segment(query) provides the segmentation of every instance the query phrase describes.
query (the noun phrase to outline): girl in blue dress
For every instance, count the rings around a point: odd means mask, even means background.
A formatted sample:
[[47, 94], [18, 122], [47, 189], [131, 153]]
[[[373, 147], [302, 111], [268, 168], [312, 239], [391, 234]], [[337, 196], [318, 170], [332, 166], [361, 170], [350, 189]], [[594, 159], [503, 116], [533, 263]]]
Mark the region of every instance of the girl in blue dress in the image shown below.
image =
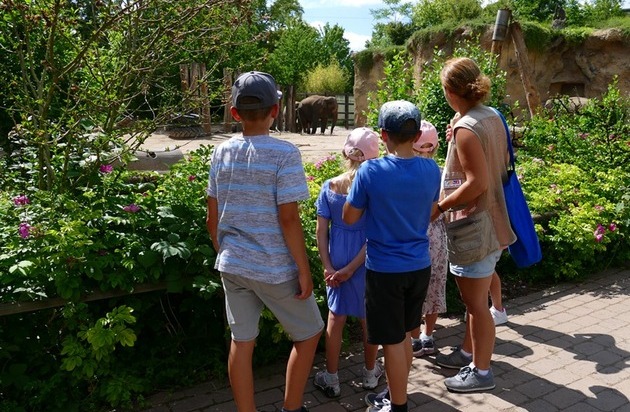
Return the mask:
[[329, 397], [337, 397], [341, 394], [338, 375], [339, 359], [342, 344], [343, 330], [348, 315], [359, 318], [363, 329], [364, 359], [363, 384], [364, 389], [374, 389], [383, 373], [381, 365], [376, 362], [378, 346], [367, 344], [364, 301], [365, 287], [365, 258], [366, 248], [365, 215], [356, 223], [349, 226], [342, 221], [342, 209], [357, 170], [363, 161], [379, 157], [379, 136], [371, 129], [363, 127], [354, 129], [347, 138], [342, 153], [346, 159], [347, 171], [324, 182], [316, 202], [317, 214], [316, 237], [320, 258], [324, 268], [329, 312], [326, 333], [326, 370], [316, 373], [313, 385], [320, 389]]

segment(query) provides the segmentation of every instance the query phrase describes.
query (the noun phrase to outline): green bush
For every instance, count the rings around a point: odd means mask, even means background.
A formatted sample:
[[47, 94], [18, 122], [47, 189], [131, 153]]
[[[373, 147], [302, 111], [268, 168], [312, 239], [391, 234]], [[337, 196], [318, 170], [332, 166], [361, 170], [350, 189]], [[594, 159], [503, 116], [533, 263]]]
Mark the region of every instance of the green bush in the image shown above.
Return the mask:
[[349, 79], [350, 75], [341, 67], [337, 61], [333, 60], [328, 66], [318, 65], [313, 69], [307, 72], [304, 87], [307, 92], [317, 94], [329, 96], [339, 94], [343, 94]]
[[[29, 165], [16, 169], [4, 167], [13, 180], [4, 182], [0, 195], [0, 298], [3, 303], [42, 301], [47, 298], [66, 297], [69, 301], [64, 307], [0, 316], [0, 395], [0, 411], [60, 411], [141, 409], [144, 397], [159, 387], [187, 386], [209, 378], [225, 379], [229, 332], [224, 321], [223, 297], [218, 273], [213, 269], [214, 254], [205, 226], [205, 190], [211, 148], [202, 148], [171, 168], [167, 174], [133, 173], [103, 164], [85, 178], [89, 184], [70, 193], [40, 192], [29, 184]], [[520, 279], [539, 284], [581, 279], [590, 273], [630, 262], [630, 187], [628, 131], [630, 103], [613, 81], [606, 94], [575, 114], [556, 112], [551, 120], [545, 112], [528, 123], [518, 155], [517, 172], [531, 207], [543, 250], [543, 261], [531, 268], [517, 270], [506, 252], [497, 266], [504, 280]], [[315, 240], [316, 213], [314, 202], [324, 181], [344, 171], [340, 156], [332, 155], [305, 167], [311, 198], [299, 204], [317, 301], [323, 316], [326, 312], [325, 286]], [[254, 364], [277, 362], [288, 354], [290, 343], [269, 311], [262, 316]], [[140, 284], [153, 284], [159, 282], [168, 289], [87, 302], [82, 300], [92, 292], [134, 291]], [[447, 305], [450, 313], [462, 310], [456, 287], [449, 278]], [[391, 92], [403, 99], [407, 85], [405, 76], [391, 81]], [[401, 55], [396, 64], [404, 63]]]

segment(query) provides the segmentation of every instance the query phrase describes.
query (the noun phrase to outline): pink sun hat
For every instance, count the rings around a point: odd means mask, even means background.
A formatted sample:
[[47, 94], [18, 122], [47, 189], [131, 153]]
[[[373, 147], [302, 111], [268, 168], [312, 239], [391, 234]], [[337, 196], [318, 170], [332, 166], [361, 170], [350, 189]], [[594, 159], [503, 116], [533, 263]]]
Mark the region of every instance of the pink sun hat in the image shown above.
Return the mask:
[[[347, 136], [345, 144], [344, 143], [343, 153], [349, 158], [356, 161], [361, 161], [375, 158], [379, 156], [379, 135], [371, 129], [366, 127], [359, 127], [361, 128], [356, 128]], [[362, 153], [357, 153], [354, 149], [358, 149]]]
[[[421, 120], [421, 129], [422, 133], [419, 139], [413, 145], [413, 149], [418, 152], [423, 153], [428, 153], [433, 151], [438, 144], [438, 134], [436, 128], [429, 122], [425, 120]], [[426, 144], [427, 144], [428, 142], [431, 146], [421, 147]]]

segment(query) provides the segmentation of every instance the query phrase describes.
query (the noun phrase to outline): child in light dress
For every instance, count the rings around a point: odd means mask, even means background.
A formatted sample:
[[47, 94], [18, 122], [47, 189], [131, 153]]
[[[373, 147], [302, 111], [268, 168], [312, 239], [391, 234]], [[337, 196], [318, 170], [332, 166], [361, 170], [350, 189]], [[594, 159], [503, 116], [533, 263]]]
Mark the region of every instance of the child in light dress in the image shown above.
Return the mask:
[[363, 385], [364, 389], [375, 389], [383, 372], [382, 368], [376, 361], [378, 346], [367, 344], [364, 297], [365, 291], [365, 264], [366, 246], [365, 217], [350, 226], [342, 221], [342, 209], [357, 170], [363, 161], [379, 157], [379, 135], [369, 128], [361, 127], [353, 130], [347, 138], [342, 152], [346, 160], [347, 171], [324, 182], [316, 202], [317, 214], [316, 236], [319, 253], [324, 269], [329, 312], [326, 333], [326, 370], [318, 372], [314, 379], [314, 385], [329, 397], [339, 397], [341, 389], [338, 376], [339, 362], [344, 327], [348, 316], [354, 316], [360, 320], [363, 331], [364, 356]]
[[[430, 247], [431, 269], [431, 277], [423, 307], [424, 325], [421, 333], [419, 328], [411, 332], [414, 357], [420, 357], [432, 354], [436, 351], [433, 335], [434, 328], [440, 313], [446, 312], [446, 285], [448, 262], [446, 239], [446, 230], [444, 216], [440, 215], [437, 219], [431, 222], [428, 229], [428, 234]], [[421, 124], [422, 136], [414, 143], [413, 148], [418, 156], [433, 158], [437, 152], [439, 145], [437, 130], [430, 122], [422, 120]]]

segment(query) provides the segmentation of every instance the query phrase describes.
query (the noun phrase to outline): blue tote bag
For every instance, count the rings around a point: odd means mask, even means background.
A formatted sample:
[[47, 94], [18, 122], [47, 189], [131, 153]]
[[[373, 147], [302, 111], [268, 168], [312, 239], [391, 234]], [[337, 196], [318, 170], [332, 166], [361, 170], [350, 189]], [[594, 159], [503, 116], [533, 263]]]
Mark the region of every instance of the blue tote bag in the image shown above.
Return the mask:
[[520, 185], [515, 169], [513, 149], [508, 126], [504, 117], [498, 110], [494, 109], [497, 114], [501, 117], [506, 131], [508, 148], [510, 159], [510, 167], [508, 171], [508, 179], [503, 185], [504, 195], [511, 226], [517, 237], [516, 242], [509, 246], [508, 250], [516, 265], [520, 268], [528, 267], [542, 261], [542, 252], [528, 205]]

